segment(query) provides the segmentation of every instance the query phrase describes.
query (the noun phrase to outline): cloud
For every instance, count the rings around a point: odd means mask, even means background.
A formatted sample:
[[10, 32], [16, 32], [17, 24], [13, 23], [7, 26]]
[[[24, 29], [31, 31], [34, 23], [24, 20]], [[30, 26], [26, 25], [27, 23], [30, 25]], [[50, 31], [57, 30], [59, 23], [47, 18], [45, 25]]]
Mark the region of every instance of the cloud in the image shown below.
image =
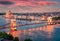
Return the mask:
[[11, 1], [0, 1], [0, 4], [3, 5], [10, 5], [15, 4]]
[[14, 6], [52, 6], [60, 4], [59, 2], [51, 1], [44, 1], [32, 2], [28, 1], [30, 2], [24, 1], [12, 1], [16, 4], [11, 5]]
[[[30, 12], [30, 11], [33, 12], [33, 11], [35, 12], [35, 11], [38, 12], [39, 11], [40, 12], [40, 11], [49, 11], [49, 9], [45, 9], [46, 7], [51, 8], [47, 6], [52, 6], [52, 7], [55, 7], [56, 5], [60, 4], [58, 1], [51, 1], [51, 0], [3, 0], [3, 1], [0, 1], [0, 8], [1, 8], [1, 6], [4, 8], [4, 6], [16, 12], [21, 11], [21, 12], [24, 11], [25, 12], [25, 11], [28, 12], [29, 11]], [[52, 10], [50, 10], [51, 12]], [[7, 5], [7, 6], [4, 5]], [[54, 8], [55, 11], [55, 8]], [[45, 7], [43, 8], [43, 7]], [[3, 6], [2, 5], [3, 5]]]
[[45, 0], [5, 0], [7, 1], [3, 0], [5, 1], [0, 1], [0, 4], [4, 5], [8, 5], [17, 6], [46, 6], [50, 5], [48, 6], [55, 5], [59, 4], [59, 2], [51, 1], [47, 0], [49, 1]]
[[19, 0], [22, 1], [31, 1], [29, 0]]
[[20, 6], [21, 9], [26, 10], [30, 10], [32, 8], [28, 6]]
[[16, 1], [18, 2], [14, 2], [16, 3], [10, 6], [12, 7], [19, 6], [24, 7], [29, 6], [27, 7], [31, 6], [35, 6], [36, 4], [31, 3], [33, 2], [28, 2], [20, 1]]
[[41, 1], [37, 3], [40, 5], [44, 6], [48, 6], [55, 5], [59, 4], [59, 2], [55, 2], [49, 1]]

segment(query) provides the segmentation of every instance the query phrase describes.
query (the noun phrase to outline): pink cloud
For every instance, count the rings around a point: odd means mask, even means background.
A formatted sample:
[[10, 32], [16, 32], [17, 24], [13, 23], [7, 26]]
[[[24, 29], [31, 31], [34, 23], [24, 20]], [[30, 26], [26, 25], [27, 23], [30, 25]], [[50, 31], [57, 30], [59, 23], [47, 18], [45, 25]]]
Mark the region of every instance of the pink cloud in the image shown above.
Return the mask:
[[[21, 0], [10, 0], [8, 1], [15, 3], [11, 5], [10, 4], [9, 8], [18, 8], [16, 7], [20, 6], [18, 7], [25, 6], [29, 7], [30, 6], [37, 9], [39, 5], [40, 6], [53, 6], [59, 4], [60, 4], [59, 2], [51, 1], [41, 1], [43, 0], [36, 2], [36, 0], [25, 0], [27, 1]], [[7, 1], [9, 0], [5, 0]]]
[[55, 5], [59, 4], [59, 2], [55, 2], [47, 1], [41, 1], [37, 3], [40, 5], [46, 6], [51, 5]]
[[15, 4], [11, 6], [14, 6], [12, 7], [17, 6], [35, 6], [33, 7], [37, 6], [35, 7], [40, 6], [52, 6], [60, 4], [59, 2], [58, 2], [46, 1], [34, 2], [30, 2], [18, 1], [12, 1], [16, 3]]
[[[12, 6], [47, 6], [50, 5], [48, 6], [60, 4], [59, 2], [51, 1], [47, 0], [49, 1], [45, 0], [9, 0], [10, 1], [16, 4], [12, 4]], [[7, 1], [9, 1], [7, 0], [5, 0]], [[38, 2], [37, 3], [37, 1], [38, 1]]]
[[20, 6], [35, 6], [37, 5], [31, 2], [27, 2], [21, 1], [12, 1], [16, 4], [11, 5], [11, 7]]
[[28, 5], [32, 5], [32, 3], [31, 2], [27, 2], [19, 1], [21, 2], [16, 2], [15, 6], [16, 5], [24, 6]]

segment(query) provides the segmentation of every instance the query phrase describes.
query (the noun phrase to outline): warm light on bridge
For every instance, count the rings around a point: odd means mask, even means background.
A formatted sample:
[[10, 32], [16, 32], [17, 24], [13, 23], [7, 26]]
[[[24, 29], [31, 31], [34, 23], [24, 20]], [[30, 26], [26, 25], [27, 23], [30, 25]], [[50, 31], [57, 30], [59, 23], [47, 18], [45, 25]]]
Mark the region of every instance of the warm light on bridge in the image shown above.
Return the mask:
[[14, 16], [9, 9], [8, 11], [5, 16], [5, 17], [9, 19], [14, 18]]
[[52, 24], [52, 17], [48, 17], [47, 20], [48, 24]]

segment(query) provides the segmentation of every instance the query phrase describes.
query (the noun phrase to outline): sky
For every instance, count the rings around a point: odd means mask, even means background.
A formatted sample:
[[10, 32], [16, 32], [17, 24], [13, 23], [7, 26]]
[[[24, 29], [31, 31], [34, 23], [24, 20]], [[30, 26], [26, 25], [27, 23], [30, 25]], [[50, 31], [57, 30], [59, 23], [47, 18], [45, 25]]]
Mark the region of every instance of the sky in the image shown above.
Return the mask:
[[9, 10], [10, 10], [14, 13], [33, 13], [34, 11], [34, 13], [47, 12], [60, 12], [60, 0], [0, 0], [0, 14], [1, 12], [5, 12]]

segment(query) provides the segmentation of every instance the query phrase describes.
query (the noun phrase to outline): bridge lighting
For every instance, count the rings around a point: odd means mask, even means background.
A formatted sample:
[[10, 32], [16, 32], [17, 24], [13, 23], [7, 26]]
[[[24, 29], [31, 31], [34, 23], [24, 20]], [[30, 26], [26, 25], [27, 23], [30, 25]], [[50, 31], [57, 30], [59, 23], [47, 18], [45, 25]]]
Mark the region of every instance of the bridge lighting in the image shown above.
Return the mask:
[[52, 17], [48, 17], [47, 20], [48, 24], [52, 24]]

